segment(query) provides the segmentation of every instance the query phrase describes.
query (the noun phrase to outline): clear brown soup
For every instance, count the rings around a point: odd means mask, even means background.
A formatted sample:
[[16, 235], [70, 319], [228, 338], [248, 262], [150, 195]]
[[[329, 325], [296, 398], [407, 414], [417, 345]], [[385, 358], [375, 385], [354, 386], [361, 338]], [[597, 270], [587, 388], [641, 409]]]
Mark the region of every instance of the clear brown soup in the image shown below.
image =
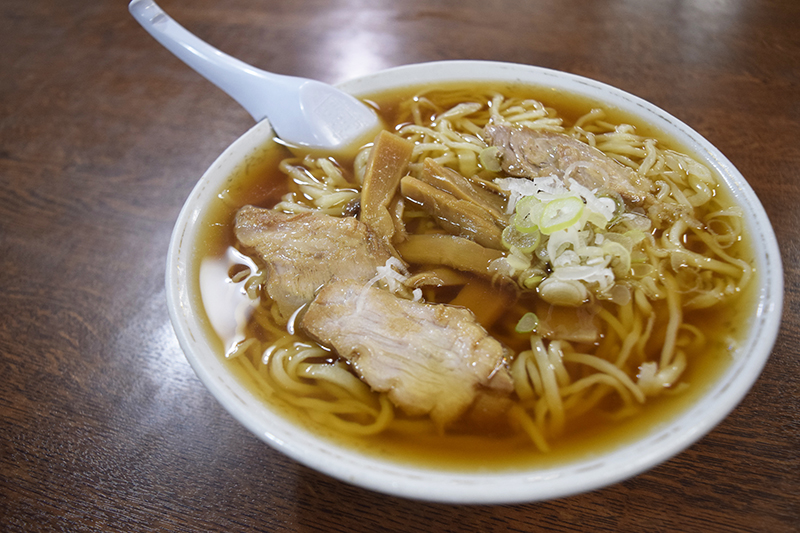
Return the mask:
[[[371, 437], [356, 437], [338, 434], [312, 422], [289, 406], [265, 397], [234, 358], [225, 362], [231, 371], [257, 395], [287, 418], [332, 441], [367, 454], [396, 461], [448, 470], [489, 471], [559, 464], [600, 454], [643, 436], [682, 413], [710, 388], [731, 362], [730, 341], [742, 339], [746, 334], [747, 317], [753, 312], [753, 295], [751, 290], [740, 293], [732, 303], [707, 310], [686, 313], [685, 320], [702, 329], [711, 341], [703, 352], [690, 354], [688, 366], [681, 380], [690, 386], [680, 394], [651, 397], [636, 416], [615, 422], [591, 411], [570, 423], [565, 433], [551, 442], [552, 452], [540, 453], [528, 438], [515, 433], [486, 431], [449, 433], [445, 435], [409, 436], [388, 431]], [[229, 179], [205, 218], [204, 232], [194, 258], [195, 280], [202, 258], [222, 255], [234, 243], [232, 223], [238, 208], [248, 204], [272, 208], [290, 188], [287, 178], [277, 170], [278, 163], [290, 154], [284, 147], [270, 142], [261, 153], [248, 159]], [[656, 138], [661, 144], [686, 153], [684, 148], [632, 117], [601, 104], [548, 89], [506, 85], [492, 86], [505, 94], [536, 99], [557, 110], [567, 125], [595, 107], [605, 108], [608, 122], [633, 124], [639, 134]], [[416, 87], [372, 96], [368, 100], [374, 104], [387, 124], [395, 124], [398, 102], [416, 93]], [[514, 338], [512, 330], [518, 316], [512, 318], [493, 332], [516, 351], [524, 348], [527, 337]], [[207, 335], [217, 347], [220, 358], [224, 359], [223, 343], [207, 323]], [[750, 258], [748, 243], [739, 243], [739, 257]], [[345, 166], [352, 162], [338, 161]]]

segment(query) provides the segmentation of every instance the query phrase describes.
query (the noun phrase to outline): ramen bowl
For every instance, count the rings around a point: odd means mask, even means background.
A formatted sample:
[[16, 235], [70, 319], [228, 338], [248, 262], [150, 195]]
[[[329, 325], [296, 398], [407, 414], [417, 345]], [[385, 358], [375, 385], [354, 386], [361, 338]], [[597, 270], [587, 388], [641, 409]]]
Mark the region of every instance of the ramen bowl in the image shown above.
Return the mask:
[[512, 503], [551, 499], [600, 488], [639, 474], [681, 452], [712, 429], [741, 401], [760, 373], [772, 349], [778, 330], [782, 306], [783, 282], [780, 257], [774, 233], [759, 200], [742, 175], [715, 147], [682, 122], [642, 99], [596, 81], [561, 72], [517, 64], [471, 61], [454, 61], [412, 65], [383, 71], [341, 84], [342, 89], [360, 97], [412, 86], [449, 83], [491, 83], [529, 85], [596, 101], [634, 117], [685, 147], [694, 156], [713, 171], [742, 210], [752, 244], [756, 277], [748, 332], [742, 337], [727, 366], [709, 387], [676, 415], [662, 421], [632, 440], [573, 460], [549, 465], [463, 471], [411, 464], [360, 452], [324, 437], [289, 419], [251, 391], [231, 372], [212, 337], [198, 291], [196, 257], [201, 246], [203, 221], [220, 190], [242, 164], [256, 164], [274, 135], [267, 121], [258, 123], [227, 148], [200, 179], [182, 209], [173, 232], [168, 255], [166, 281], [169, 313], [182, 349], [199, 378], [224, 408], [258, 438], [290, 457], [315, 470], [360, 487], [407, 498], [454, 503]]

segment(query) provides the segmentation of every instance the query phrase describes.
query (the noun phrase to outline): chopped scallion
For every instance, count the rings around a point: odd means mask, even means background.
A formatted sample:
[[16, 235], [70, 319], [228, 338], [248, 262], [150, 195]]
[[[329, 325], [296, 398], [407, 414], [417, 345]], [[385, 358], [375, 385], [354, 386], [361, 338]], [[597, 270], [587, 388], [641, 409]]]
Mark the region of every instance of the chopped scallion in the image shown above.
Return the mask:
[[511, 224], [505, 228], [502, 234], [502, 243], [509, 249], [514, 247], [525, 253], [531, 253], [536, 249], [540, 241], [540, 232], [536, 229], [526, 232], [519, 231], [515, 225]]
[[524, 315], [520, 319], [515, 328], [516, 333], [527, 333], [534, 332], [537, 328], [539, 324], [539, 320], [536, 314], [529, 312]]
[[548, 235], [560, 230], [567, 228], [578, 222], [583, 212], [584, 204], [580, 198], [572, 196], [556, 198], [545, 205], [542, 211], [539, 227], [541, 232]]
[[492, 172], [498, 172], [502, 170], [499, 155], [499, 148], [495, 146], [491, 146], [484, 149], [480, 152], [479, 157], [480, 164], [486, 169]]

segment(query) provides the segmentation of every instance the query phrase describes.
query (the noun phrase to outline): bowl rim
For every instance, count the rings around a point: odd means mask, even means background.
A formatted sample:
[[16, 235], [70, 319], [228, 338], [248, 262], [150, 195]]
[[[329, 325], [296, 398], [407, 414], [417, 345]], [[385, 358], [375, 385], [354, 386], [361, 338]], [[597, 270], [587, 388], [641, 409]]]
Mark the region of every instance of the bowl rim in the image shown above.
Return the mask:
[[647, 101], [609, 85], [577, 75], [529, 65], [487, 61], [458, 60], [412, 64], [380, 71], [339, 84], [342, 89], [359, 97], [421, 83], [494, 81], [551, 87], [595, 99], [622, 109], [679, 141], [715, 170], [744, 212], [752, 238], [757, 271], [756, 311], [748, 335], [731, 365], [696, 403], [647, 435], [617, 449], [563, 465], [512, 472], [463, 473], [431, 470], [358, 454], [295, 425], [267, 408], [264, 403], [238, 384], [234, 376], [223, 368], [221, 359], [203, 340], [204, 330], [193, 309], [192, 283], [188, 279], [193, 258], [192, 243], [207, 208], [207, 201], [218, 192], [229, 175], [248, 157], [252, 157], [273, 137], [268, 121], [261, 121], [232, 143], [200, 178], [181, 209], [170, 240], [166, 268], [166, 294], [170, 319], [186, 358], [204, 385], [231, 415], [264, 442], [306, 466], [346, 482], [375, 491], [413, 499], [460, 504], [489, 504], [534, 502], [590, 491], [619, 482], [649, 469], [683, 451], [720, 423], [742, 400], [760, 374], [772, 350], [780, 324], [783, 301], [783, 273], [777, 240], [761, 202], [740, 172], [718, 149], [686, 124]]

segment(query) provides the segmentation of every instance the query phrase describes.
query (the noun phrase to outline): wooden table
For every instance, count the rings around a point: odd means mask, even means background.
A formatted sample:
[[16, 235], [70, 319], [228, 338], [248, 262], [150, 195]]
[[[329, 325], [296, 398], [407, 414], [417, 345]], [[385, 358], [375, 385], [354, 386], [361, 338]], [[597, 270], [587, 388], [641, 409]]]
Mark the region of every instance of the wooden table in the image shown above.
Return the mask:
[[206, 391], [184, 359], [167, 316], [164, 282], [165, 258], [172, 225], [193, 184], [219, 153], [253, 123], [244, 110], [160, 47], [130, 18], [124, 1], [4, 0], [0, 6], [0, 403], [0, 531], [797, 531], [800, 526], [800, 392], [798, 388], [800, 324], [800, 8], [798, 1], [692, 0], [680, 2], [465, 0], [346, 1], [342, 0], [163, 0], [162, 7], [192, 31], [231, 54], [267, 70], [335, 82], [387, 67], [422, 61], [468, 58], [518, 62], [563, 70], [606, 82], [655, 103], [702, 133], [740, 169], [761, 199], [777, 232], [785, 268], [786, 299], [780, 335], [765, 370], [741, 405], [716, 429], [685, 452], [649, 472], [601, 490], [548, 502], [506, 506], [457, 506], [410, 501], [370, 492], [323, 476], [272, 450], [234, 421]]

